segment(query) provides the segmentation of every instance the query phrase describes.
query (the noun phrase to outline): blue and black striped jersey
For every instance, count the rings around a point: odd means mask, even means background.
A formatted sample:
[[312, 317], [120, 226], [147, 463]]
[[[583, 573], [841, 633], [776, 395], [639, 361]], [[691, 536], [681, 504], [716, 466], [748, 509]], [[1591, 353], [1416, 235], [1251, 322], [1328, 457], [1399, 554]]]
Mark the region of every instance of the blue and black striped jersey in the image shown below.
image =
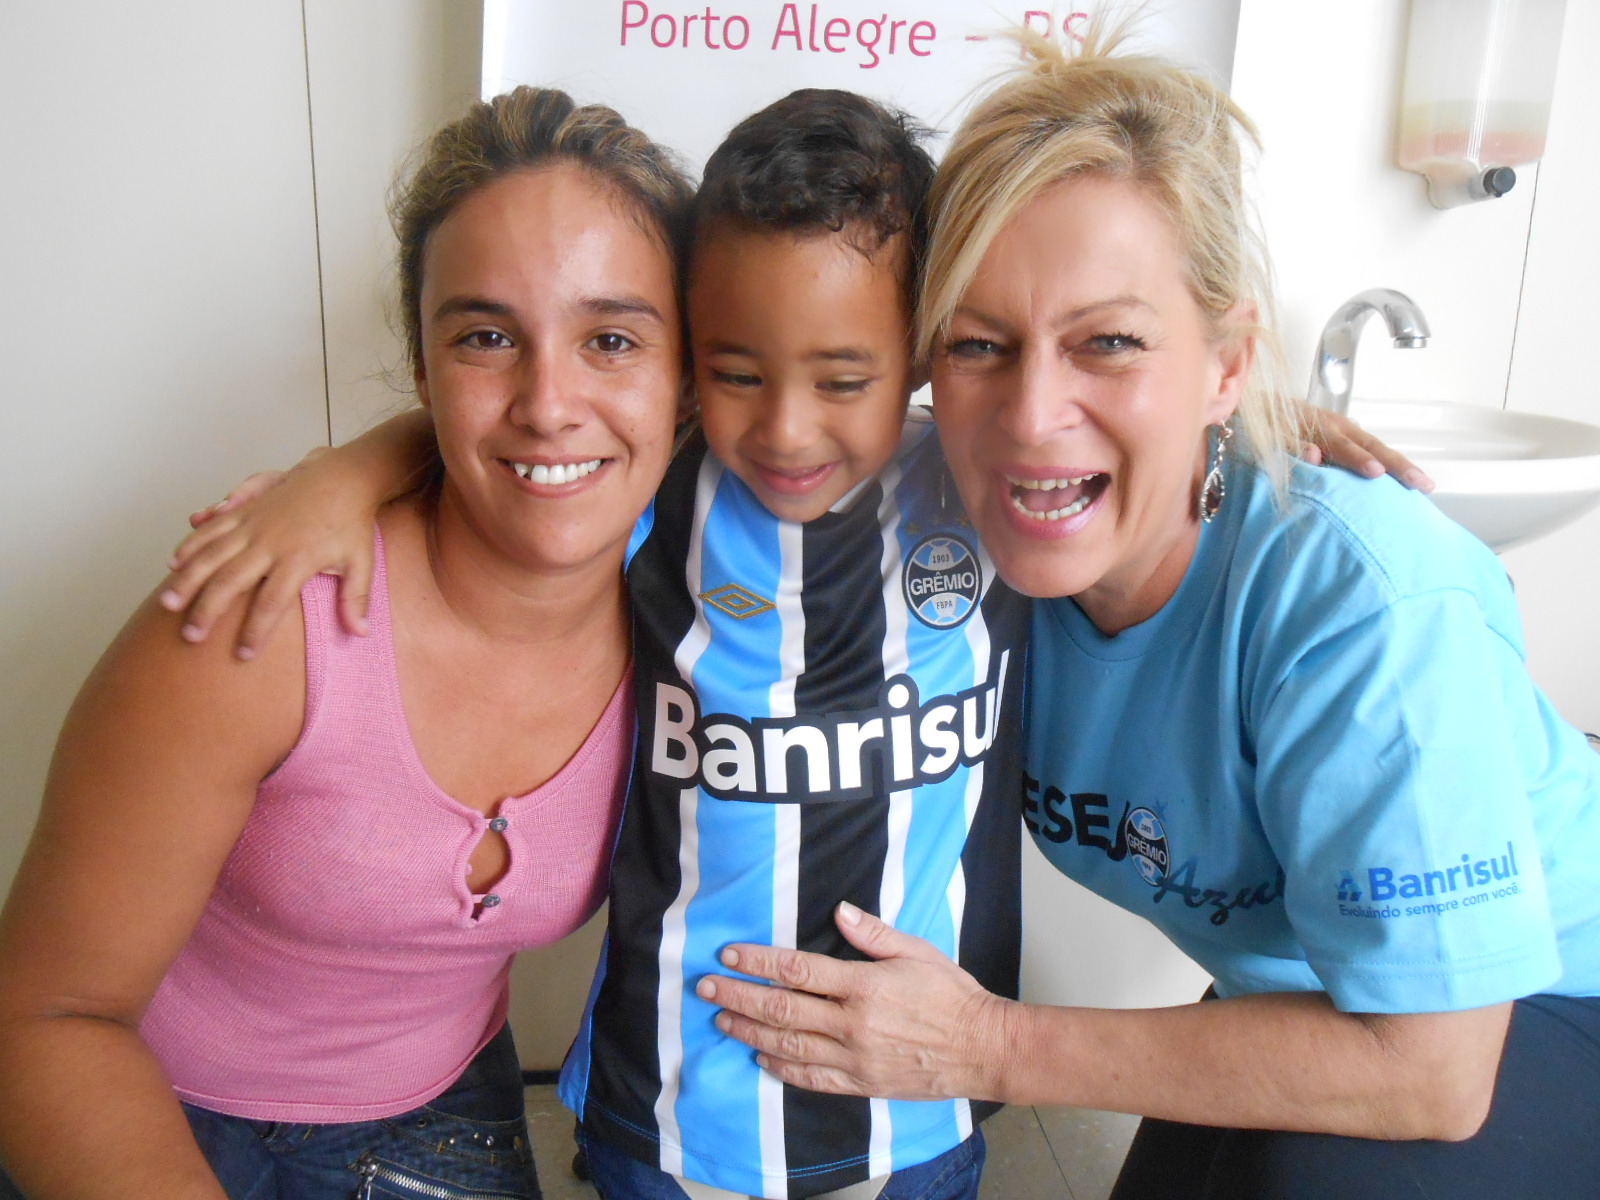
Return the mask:
[[731, 1191], [768, 1197], [805, 1197], [926, 1161], [962, 1142], [993, 1106], [835, 1097], [786, 1087], [756, 1068], [753, 1051], [714, 1029], [714, 1009], [692, 990], [730, 941], [764, 942], [859, 958], [833, 926], [833, 908], [845, 899], [940, 947], [996, 993], [1016, 995], [1020, 937], [1020, 712], [1029, 603], [998, 581], [959, 505], [931, 424], [914, 409], [897, 456], [847, 507], [805, 524], [779, 521], [695, 439], [674, 460], [628, 566], [634, 609], [640, 744], [615, 858], [606, 949], [579, 1038], [563, 1071], [562, 1094], [590, 1134], [664, 1170]]

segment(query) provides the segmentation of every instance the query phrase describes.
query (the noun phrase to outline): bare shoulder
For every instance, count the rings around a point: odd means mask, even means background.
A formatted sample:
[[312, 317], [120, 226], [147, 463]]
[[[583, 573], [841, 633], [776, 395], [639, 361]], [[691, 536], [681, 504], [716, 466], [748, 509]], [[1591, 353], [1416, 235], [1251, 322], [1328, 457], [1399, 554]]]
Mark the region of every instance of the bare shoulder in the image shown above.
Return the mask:
[[[201, 915], [218, 875], [253, 807], [257, 785], [294, 746], [303, 720], [305, 681], [303, 623], [300, 637], [281, 637], [255, 661], [242, 662], [231, 654], [231, 636], [192, 646], [179, 638], [180, 617], [162, 610], [151, 598], [133, 615], [86, 680], [64, 724], [51, 766], [40, 816], [0, 922], [0, 1011], [82, 1011], [135, 1022]], [[243, 607], [228, 616], [229, 635], [243, 616]]]
[[180, 638], [181, 616], [166, 611], [149, 596], [127, 622], [86, 679], [64, 725], [51, 775], [79, 764], [59, 761], [69, 751], [89, 768], [98, 762], [126, 777], [144, 764], [182, 772], [182, 763], [258, 782], [295, 745], [303, 719], [305, 690], [305, 621], [297, 605], [290, 619], [292, 633], [277, 639], [255, 659], [243, 662], [232, 653], [233, 639], [247, 612], [244, 603], [236, 603], [219, 623], [220, 636], [195, 645]]

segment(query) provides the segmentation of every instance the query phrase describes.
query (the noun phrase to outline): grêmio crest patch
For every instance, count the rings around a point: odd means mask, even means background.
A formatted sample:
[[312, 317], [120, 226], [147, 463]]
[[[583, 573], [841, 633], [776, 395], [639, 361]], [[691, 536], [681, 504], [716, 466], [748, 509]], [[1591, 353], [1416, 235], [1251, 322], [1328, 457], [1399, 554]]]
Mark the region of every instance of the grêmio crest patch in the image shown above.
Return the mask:
[[902, 574], [903, 591], [909, 610], [923, 625], [936, 629], [951, 629], [962, 625], [972, 614], [981, 599], [983, 580], [982, 567], [973, 549], [962, 538], [946, 533], [924, 537], [906, 557]]

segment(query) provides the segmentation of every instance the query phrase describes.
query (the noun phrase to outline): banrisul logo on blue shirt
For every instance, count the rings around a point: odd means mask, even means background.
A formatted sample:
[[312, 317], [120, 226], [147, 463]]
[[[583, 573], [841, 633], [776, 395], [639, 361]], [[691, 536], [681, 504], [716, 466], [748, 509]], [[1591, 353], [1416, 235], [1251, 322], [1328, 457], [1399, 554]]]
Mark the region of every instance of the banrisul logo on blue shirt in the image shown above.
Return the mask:
[[1341, 916], [1380, 919], [1438, 915], [1521, 895], [1520, 872], [1513, 843], [1507, 841], [1502, 852], [1478, 858], [1463, 852], [1458, 863], [1423, 871], [1393, 864], [1341, 870], [1335, 894]]
[[949, 534], [928, 536], [917, 544], [906, 558], [903, 570], [903, 590], [909, 609], [923, 625], [936, 629], [955, 628], [965, 622], [976, 608], [982, 593], [982, 569], [974, 550], [960, 538]]

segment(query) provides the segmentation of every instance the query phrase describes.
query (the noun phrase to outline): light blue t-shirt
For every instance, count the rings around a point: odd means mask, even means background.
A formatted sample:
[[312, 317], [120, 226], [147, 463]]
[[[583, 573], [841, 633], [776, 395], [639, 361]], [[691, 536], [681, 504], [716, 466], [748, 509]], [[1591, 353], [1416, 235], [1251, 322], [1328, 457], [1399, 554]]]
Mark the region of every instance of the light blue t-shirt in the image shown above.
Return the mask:
[[1322, 990], [1344, 1011], [1445, 1011], [1487, 1005], [1539, 992], [1600, 995], [1600, 758], [1529, 681], [1513, 592], [1498, 559], [1416, 492], [1295, 463], [1281, 509], [1261, 472], [1234, 461], [1222, 513], [1202, 530], [1194, 558], [1175, 596], [1151, 619], [1107, 638], [1069, 598], [1036, 604], [1030, 668], [1024, 817], [1040, 848], [1066, 875], [1154, 923], [1213, 976], [1219, 994]]

